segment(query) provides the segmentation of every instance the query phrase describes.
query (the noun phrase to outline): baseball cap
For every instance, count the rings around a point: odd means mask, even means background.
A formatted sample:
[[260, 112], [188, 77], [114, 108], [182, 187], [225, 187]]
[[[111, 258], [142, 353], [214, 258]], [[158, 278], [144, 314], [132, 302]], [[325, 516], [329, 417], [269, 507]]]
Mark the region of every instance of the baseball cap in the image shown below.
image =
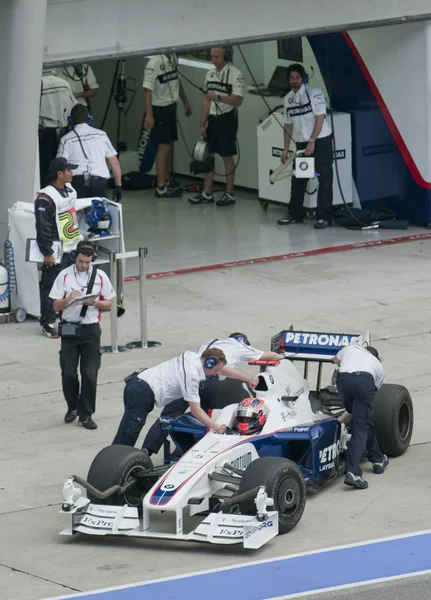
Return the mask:
[[73, 170], [79, 167], [75, 164], [68, 163], [67, 159], [63, 157], [57, 157], [51, 161], [49, 167], [49, 171], [48, 169], [49, 174], [55, 174], [59, 171], [62, 171], [68, 169]]

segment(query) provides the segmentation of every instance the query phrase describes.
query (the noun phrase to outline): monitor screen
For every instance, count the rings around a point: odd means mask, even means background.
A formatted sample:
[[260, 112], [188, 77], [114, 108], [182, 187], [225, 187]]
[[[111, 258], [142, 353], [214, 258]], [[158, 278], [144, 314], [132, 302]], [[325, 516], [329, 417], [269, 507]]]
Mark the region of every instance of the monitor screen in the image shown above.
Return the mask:
[[286, 67], [282, 66], [276, 66], [276, 67], [270, 81], [268, 86], [270, 89], [278, 91], [287, 94], [291, 89], [288, 79], [286, 77]]
[[303, 58], [302, 37], [291, 37], [277, 40], [277, 44], [278, 56], [279, 59], [303, 63]]

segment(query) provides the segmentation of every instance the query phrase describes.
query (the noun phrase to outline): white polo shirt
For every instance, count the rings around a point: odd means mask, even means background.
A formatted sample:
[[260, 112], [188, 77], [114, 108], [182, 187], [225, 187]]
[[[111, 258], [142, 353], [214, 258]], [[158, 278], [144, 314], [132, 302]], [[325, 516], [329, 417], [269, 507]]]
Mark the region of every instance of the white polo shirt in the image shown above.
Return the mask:
[[[327, 111], [326, 106], [326, 102], [322, 91], [318, 88], [314, 88], [307, 84], [303, 84], [297, 93], [292, 90], [284, 97], [284, 124], [293, 124], [297, 135], [297, 141], [302, 142], [308, 142], [311, 138], [317, 116], [322, 115], [326, 115]], [[329, 136], [332, 132], [330, 124], [327, 118], [325, 118], [321, 131], [318, 136], [319, 139]]]
[[[84, 91], [96, 89], [100, 87], [96, 77], [90, 65], [86, 64], [81, 65], [81, 71], [74, 66], [71, 66], [55, 69], [56, 75], [69, 83], [73, 93], [80, 93]], [[81, 97], [77, 98], [77, 102], [87, 107], [87, 99]]]
[[[205, 80], [205, 88], [206, 92], [213, 92], [222, 96], [229, 96], [233, 95], [237, 96], [244, 97], [244, 79], [241, 71], [230, 63], [228, 63], [219, 71], [215, 68], [208, 71]], [[217, 104], [211, 101], [210, 110], [210, 115], [215, 116], [221, 114], [225, 114], [235, 109], [233, 105], [217, 101]]]
[[70, 86], [68, 82], [61, 78], [53, 75], [42, 76], [41, 93], [39, 115], [39, 122], [43, 127], [54, 128], [60, 127], [63, 128], [67, 127], [68, 123], [67, 117], [69, 116], [72, 109], [77, 103]]
[[154, 393], [156, 406], [161, 407], [166, 405], [175, 400], [182, 398], [188, 402], [200, 403], [199, 388], [200, 382], [205, 380], [206, 377], [202, 363], [198, 355], [194, 352], [186, 351], [183, 354], [140, 373], [137, 377], [148, 383]]
[[106, 179], [110, 179], [110, 173], [106, 161], [107, 159], [117, 155], [117, 151], [114, 148], [105, 132], [95, 128], [85, 123], [81, 123], [61, 138], [57, 154], [57, 156], [66, 158], [70, 163], [78, 165], [77, 169], [73, 171], [73, 175], [81, 175], [87, 170], [91, 175], [101, 177]]
[[152, 105], [157, 106], [167, 106], [178, 102], [179, 96], [179, 77], [177, 69], [178, 60], [175, 54], [157, 55], [150, 58], [146, 65], [144, 73], [143, 87], [152, 91]]
[[217, 348], [223, 351], [226, 357], [227, 362], [226, 366], [230, 368], [237, 368], [239, 365], [248, 363], [251, 360], [259, 360], [261, 357], [264, 351], [258, 350], [239, 341], [234, 338], [225, 338], [227, 339], [217, 340], [213, 342], [210, 340], [200, 346], [197, 352], [199, 356], [208, 348]]
[[[90, 281], [93, 265], [87, 271], [83, 272], [77, 271], [76, 266], [73, 265], [61, 271], [57, 277], [50, 292], [49, 297], [56, 301], [64, 298], [70, 294], [73, 290], [79, 290], [82, 295], [86, 295], [89, 281]], [[81, 320], [80, 315], [82, 305], [74, 305], [69, 308], [67, 307], [63, 310], [62, 319], [69, 322], [80, 322], [83, 324], [91, 324], [98, 323], [101, 319], [101, 312], [94, 306], [88, 306], [85, 317]], [[110, 300], [115, 297], [115, 292], [107, 275], [102, 270], [97, 270], [95, 281], [91, 293], [99, 293], [99, 300]]]
[[383, 382], [385, 376], [383, 367], [380, 361], [374, 356], [364, 347], [359, 344], [353, 344], [343, 348], [337, 355], [337, 357], [341, 362], [339, 368], [339, 373], [353, 373], [359, 371], [370, 373], [374, 379], [376, 388], [380, 388]]

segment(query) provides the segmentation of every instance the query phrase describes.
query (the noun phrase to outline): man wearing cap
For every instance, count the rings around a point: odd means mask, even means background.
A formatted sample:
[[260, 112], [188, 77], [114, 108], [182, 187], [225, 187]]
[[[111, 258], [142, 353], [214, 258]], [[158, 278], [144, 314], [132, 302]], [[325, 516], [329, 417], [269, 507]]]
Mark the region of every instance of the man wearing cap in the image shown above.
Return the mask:
[[[78, 243], [83, 237], [79, 231], [75, 208], [76, 192], [71, 185], [72, 177], [72, 170], [77, 168], [77, 165], [69, 163], [64, 157], [58, 157], [50, 162], [48, 174], [48, 179], [50, 183], [39, 192], [35, 201], [36, 239], [40, 251], [44, 258], [41, 270], [40, 293], [41, 314], [40, 321], [42, 329], [42, 334], [49, 338], [58, 338], [58, 332], [55, 325], [56, 313], [53, 306], [53, 302], [49, 297], [49, 293], [56, 278], [60, 271], [73, 263], [69, 253], [75, 250]], [[61, 262], [55, 261], [53, 243], [60, 242], [62, 253]]]
[[[216, 407], [216, 400], [220, 375], [228, 378], [235, 379], [245, 382], [250, 387], [254, 388], [258, 382], [257, 376], [251, 376], [238, 370], [238, 366], [245, 364], [252, 360], [277, 360], [284, 359], [284, 355], [278, 354], [271, 351], [264, 351], [251, 347], [248, 337], [244, 334], [239, 332], [234, 332], [226, 339], [215, 339], [206, 342], [199, 347], [197, 351], [198, 356], [202, 356], [206, 350], [215, 349], [223, 351], [226, 358], [226, 363], [222, 370], [216, 375], [207, 376], [205, 380], [200, 387], [199, 393], [201, 401], [201, 408], [207, 412]], [[188, 404], [181, 398], [170, 403], [164, 407], [159, 420], [154, 423], [148, 432], [142, 446], [147, 450], [149, 455], [157, 454], [167, 436], [162, 427], [163, 419], [179, 417], [187, 411]]]

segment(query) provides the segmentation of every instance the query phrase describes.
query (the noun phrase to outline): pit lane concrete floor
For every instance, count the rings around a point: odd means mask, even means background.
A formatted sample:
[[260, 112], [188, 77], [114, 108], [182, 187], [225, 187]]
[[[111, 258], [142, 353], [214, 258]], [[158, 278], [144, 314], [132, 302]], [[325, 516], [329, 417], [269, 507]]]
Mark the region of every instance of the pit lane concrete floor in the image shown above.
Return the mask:
[[[431, 428], [429, 396], [431, 381], [429, 358], [431, 347], [429, 312], [431, 277], [428, 267], [431, 251], [430, 241], [367, 249], [149, 281], [149, 338], [163, 342], [160, 348], [104, 356], [98, 386], [97, 431], [88, 431], [62, 422], [65, 409], [61, 393], [58, 363], [59, 342], [41, 337], [37, 322], [0, 325], [0, 361], [2, 419], [0, 442], [0, 600], [35, 600], [182, 574], [343, 544], [429, 529], [431, 522], [430, 483], [427, 469], [431, 455]], [[69, 524], [67, 517], [58, 514], [63, 483], [71, 473], [85, 475], [95, 454], [112, 440], [122, 413], [123, 377], [138, 366], [153, 365], [209, 338], [228, 334], [232, 330], [245, 330], [256, 347], [267, 348], [272, 335], [293, 323], [296, 328], [338, 332], [371, 328], [372, 338], [383, 357], [388, 381], [408, 386], [415, 402], [416, 422], [411, 448], [404, 456], [393, 460], [384, 476], [369, 475], [370, 489], [356, 492], [344, 488], [341, 479], [307, 501], [306, 512], [296, 529], [286, 536], [280, 536], [259, 551], [251, 553], [241, 549], [128, 539], [72, 538], [58, 537], [58, 532]], [[138, 282], [125, 285], [127, 312], [119, 321], [120, 343], [138, 338]], [[417, 598], [423, 598], [420, 578], [411, 581]], [[109, 320], [105, 315], [103, 341], [109, 343]], [[149, 423], [158, 415], [153, 411]]]
[[[193, 268], [202, 268], [217, 264], [229, 263], [292, 253], [318, 251], [324, 248], [332, 248], [348, 244], [371, 243], [418, 234], [427, 235], [427, 229], [412, 226], [405, 230], [378, 230], [354, 231], [334, 226], [325, 230], [315, 231], [311, 222], [294, 226], [279, 226], [276, 221], [286, 213], [286, 206], [270, 205], [267, 212], [263, 211], [258, 201], [257, 194], [240, 188], [237, 192], [237, 202], [235, 206], [221, 208], [214, 205], [191, 206], [186, 199], [196, 194], [185, 193], [181, 199], [156, 199], [153, 190], [127, 192], [122, 202], [126, 250], [134, 250], [143, 245], [149, 248], [148, 273], [161, 273]], [[138, 259], [128, 259], [126, 271], [128, 275], [136, 275], [138, 271]]]

